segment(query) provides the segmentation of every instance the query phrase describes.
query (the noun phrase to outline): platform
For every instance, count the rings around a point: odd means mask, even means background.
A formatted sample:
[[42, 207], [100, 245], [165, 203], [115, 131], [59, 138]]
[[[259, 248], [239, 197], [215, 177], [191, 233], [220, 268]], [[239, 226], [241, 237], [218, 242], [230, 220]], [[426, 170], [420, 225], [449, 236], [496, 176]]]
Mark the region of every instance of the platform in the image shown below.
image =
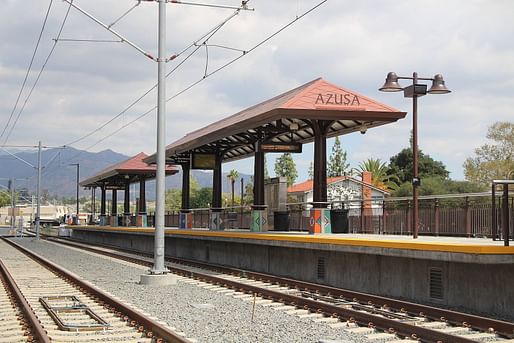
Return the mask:
[[[407, 236], [398, 236], [347, 234], [311, 235], [300, 232], [272, 232], [256, 233], [245, 231], [219, 231], [167, 229], [165, 245], [166, 255], [256, 271], [385, 296], [389, 296], [422, 303], [444, 305], [469, 312], [514, 319], [514, 293], [511, 288], [514, 283], [514, 247], [503, 247], [503, 242], [480, 238], [462, 238], [421, 236], [417, 239]], [[83, 242], [98, 243], [146, 252], [153, 252], [153, 228], [73, 226], [73, 238]]]
[[[390, 235], [355, 234], [322, 234], [312, 235], [305, 232], [251, 232], [242, 230], [211, 231], [204, 229], [195, 229], [191, 230], [173, 229], [167, 228], [164, 233], [168, 236], [180, 236], [203, 239], [288, 247], [299, 247], [318, 250], [351, 252], [355, 253], [376, 254], [388, 256], [398, 256], [416, 258], [433, 259], [448, 261], [483, 263], [514, 263], [514, 246], [504, 247], [502, 241], [495, 241], [485, 238], [444, 237], [438, 236], [420, 236], [414, 240], [412, 236]], [[119, 232], [149, 234], [153, 233], [153, 228], [94, 226], [69, 226], [77, 230], [91, 230], [111, 232]]]

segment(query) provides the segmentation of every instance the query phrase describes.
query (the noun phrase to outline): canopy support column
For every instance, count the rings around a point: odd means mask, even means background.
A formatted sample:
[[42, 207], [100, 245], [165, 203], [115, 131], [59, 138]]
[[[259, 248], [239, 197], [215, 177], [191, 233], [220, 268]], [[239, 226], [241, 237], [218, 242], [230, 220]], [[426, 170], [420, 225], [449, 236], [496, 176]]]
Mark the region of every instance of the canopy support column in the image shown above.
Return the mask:
[[112, 193], [111, 212], [110, 225], [113, 226], [118, 226], [117, 209], [117, 190], [113, 188]]
[[262, 139], [261, 135], [255, 144], [254, 167], [254, 185], [253, 189], [254, 201], [252, 208], [252, 221], [250, 227], [252, 232], [259, 232], [266, 231], [267, 225], [267, 214], [264, 193], [264, 168], [265, 154], [260, 148], [260, 144]]
[[217, 153], [216, 156], [215, 167], [213, 171], [213, 194], [211, 210], [210, 227], [211, 230], [220, 230], [222, 226], [221, 225], [222, 198], [222, 153]]
[[101, 197], [100, 216], [100, 225], [103, 226], [107, 224], [106, 215], [106, 188], [104, 184], [101, 187]]
[[313, 207], [311, 211], [311, 221], [310, 233], [331, 233], [331, 227], [330, 210], [327, 209], [328, 205], [327, 198], [327, 174], [326, 151], [326, 141], [327, 133], [332, 121], [320, 120], [312, 120], [311, 123], [314, 133], [314, 173], [313, 196]]
[[124, 211], [123, 215], [124, 215], [123, 221], [124, 226], [130, 226], [130, 219], [131, 215], [130, 208], [130, 182], [128, 179], [125, 183], [124, 190]]
[[182, 201], [179, 222], [179, 229], [192, 229], [192, 214], [190, 208], [190, 163], [184, 163], [181, 165], [182, 169]]
[[146, 189], [145, 191], [146, 180], [144, 176], [141, 176], [139, 184], [139, 203], [138, 205], [139, 209], [138, 214], [136, 218], [136, 226], [139, 227], [147, 227], [147, 223], [146, 202]]
[[95, 191], [96, 193], [96, 187], [91, 187], [91, 214], [88, 225], [92, 225], [95, 223], [96, 207], [96, 196]]

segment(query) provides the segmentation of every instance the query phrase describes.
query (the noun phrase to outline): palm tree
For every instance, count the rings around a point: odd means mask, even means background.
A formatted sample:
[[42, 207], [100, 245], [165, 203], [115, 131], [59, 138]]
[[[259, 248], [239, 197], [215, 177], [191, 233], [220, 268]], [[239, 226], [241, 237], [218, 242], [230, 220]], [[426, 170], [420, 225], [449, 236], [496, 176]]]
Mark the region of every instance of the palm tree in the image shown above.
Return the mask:
[[395, 175], [388, 175], [388, 168], [385, 162], [383, 162], [379, 159], [370, 158], [358, 164], [360, 171], [366, 171], [371, 172], [372, 178], [372, 184], [377, 187], [386, 190], [394, 190], [398, 188], [398, 184], [399, 178]]
[[239, 172], [233, 169], [227, 174], [227, 178], [230, 180], [231, 184], [231, 202], [233, 208], [234, 206], [234, 186], [236, 181], [239, 177]]

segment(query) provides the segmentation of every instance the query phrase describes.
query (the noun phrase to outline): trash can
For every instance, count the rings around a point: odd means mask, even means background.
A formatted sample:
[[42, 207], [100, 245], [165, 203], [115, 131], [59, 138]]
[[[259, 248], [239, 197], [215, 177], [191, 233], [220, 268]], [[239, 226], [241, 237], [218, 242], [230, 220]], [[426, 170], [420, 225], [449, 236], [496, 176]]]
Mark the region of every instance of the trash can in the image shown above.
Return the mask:
[[332, 233], [349, 233], [349, 229], [348, 214], [349, 210], [347, 209], [332, 209], [330, 214], [331, 216], [331, 223]]
[[274, 214], [274, 231], [289, 231], [289, 215], [288, 211], [275, 211]]

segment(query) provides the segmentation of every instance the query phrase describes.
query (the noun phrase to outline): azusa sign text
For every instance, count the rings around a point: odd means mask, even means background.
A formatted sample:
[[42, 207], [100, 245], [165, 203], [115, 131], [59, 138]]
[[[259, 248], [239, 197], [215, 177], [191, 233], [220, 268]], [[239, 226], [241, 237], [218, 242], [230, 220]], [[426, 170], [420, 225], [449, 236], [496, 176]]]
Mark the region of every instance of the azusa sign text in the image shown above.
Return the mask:
[[359, 98], [355, 95], [347, 93], [341, 94], [343, 93], [329, 93], [323, 94], [319, 93], [316, 100], [315, 104], [328, 105], [335, 105], [356, 106], [360, 106]]

